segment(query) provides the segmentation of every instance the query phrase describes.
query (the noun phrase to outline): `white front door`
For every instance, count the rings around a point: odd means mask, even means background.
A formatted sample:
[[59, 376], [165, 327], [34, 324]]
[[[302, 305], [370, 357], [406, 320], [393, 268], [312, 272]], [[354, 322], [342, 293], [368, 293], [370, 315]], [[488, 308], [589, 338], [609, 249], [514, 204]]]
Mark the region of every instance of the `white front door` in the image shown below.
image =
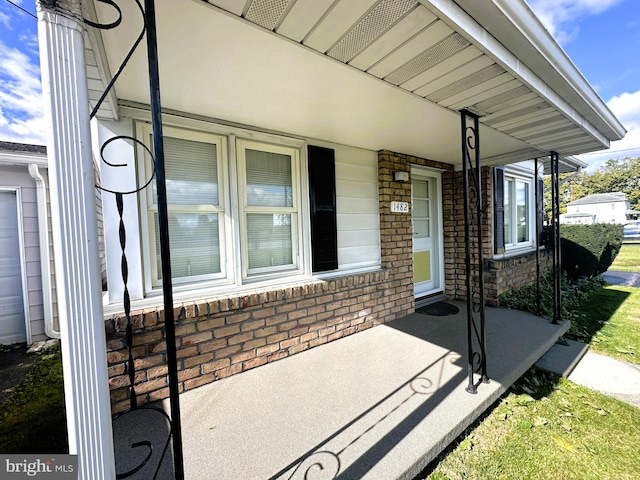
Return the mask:
[[10, 344], [26, 341], [26, 331], [24, 309], [19, 230], [17, 202], [17, 195], [15, 191], [0, 191], [0, 344]]
[[413, 246], [414, 294], [416, 299], [442, 290], [442, 279], [443, 275], [441, 253], [441, 234], [440, 173], [414, 169], [412, 173], [412, 212]]

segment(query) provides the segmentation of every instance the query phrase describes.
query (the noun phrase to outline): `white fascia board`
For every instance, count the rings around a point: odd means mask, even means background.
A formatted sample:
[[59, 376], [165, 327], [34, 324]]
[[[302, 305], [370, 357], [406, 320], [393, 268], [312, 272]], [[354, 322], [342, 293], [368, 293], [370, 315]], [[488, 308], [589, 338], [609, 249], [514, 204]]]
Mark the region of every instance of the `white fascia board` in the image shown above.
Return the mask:
[[564, 115], [588, 133], [604, 147], [608, 148], [611, 140], [589, 122], [565, 100], [551, 88], [537, 75], [519, 59], [514, 55], [482, 26], [461, 8], [450, 0], [420, 0], [420, 3], [434, 13], [478, 48], [493, 59], [510, 73], [547, 101]]
[[[609, 140], [618, 140], [624, 137], [626, 130], [561, 47], [547, 30], [525, 2], [509, 0], [491, 0], [501, 12], [535, 50], [538, 54], [542, 56], [550, 68], [562, 77], [562, 78], [598, 116], [606, 125], [615, 137]], [[498, 27], [506, 22], [497, 22]], [[513, 40], [520, 45], [523, 44], [518, 40]]]
[[30, 152], [18, 152], [0, 151], [0, 165], [25, 165], [34, 164], [39, 167], [46, 168], [48, 167], [47, 158], [46, 154], [41, 154]]
[[574, 156], [568, 156], [559, 159], [560, 163], [561, 163], [572, 169], [577, 171], [587, 167], [588, 165], [587, 163]]

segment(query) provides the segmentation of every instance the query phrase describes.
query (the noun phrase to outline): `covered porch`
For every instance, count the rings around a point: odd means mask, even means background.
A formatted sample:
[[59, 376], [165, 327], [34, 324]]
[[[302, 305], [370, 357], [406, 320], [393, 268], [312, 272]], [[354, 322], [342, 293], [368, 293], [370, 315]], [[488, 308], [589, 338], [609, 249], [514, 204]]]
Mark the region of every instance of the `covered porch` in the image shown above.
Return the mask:
[[[450, 302], [459, 308], [459, 313], [445, 316], [433, 316], [416, 313], [282, 360], [201, 387], [181, 394], [185, 479], [223, 478], [228, 479], [273, 479], [310, 478], [305, 474], [314, 474], [324, 478], [412, 479], [453, 440], [491, 405], [512, 383], [540, 358], [569, 327], [569, 321], [556, 326], [548, 320], [523, 312], [498, 308], [487, 308], [487, 366], [490, 383], [482, 386], [475, 395], [467, 394], [466, 315], [464, 302]], [[130, 470], [143, 460], [142, 452], [129, 447], [136, 439], [167, 438], [166, 423], [153, 424], [157, 430], [150, 435], [150, 422], [143, 415], [138, 423], [114, 423], [117, 473]], [[153, 457], [134, 478], [151, 478], [158, 464]], [[173, 478], [170, 459], [166, 458], [158, 478]]]
[[[71, 451], [80, 453], [80, 478], [113, 478], [110, 382], [125, 381], [132, 391], [114, 393], [113, 402], [131, 398], [131, 410], [137, 413], [136, 367], [162, 342], [167, 346], [161, 365], [139, 393], [155, 389], [171, 396], [176, 464], [185, 450], [186, 477], [251, 478], [288, 478], [303, 473], [312, 455], [323, 451], [322, 473], [333, 471], [342, 478], [410, 478], [548, 349], [565, 328], [531, 317], [521, 325], [513, 312], [487, 310], [486, 335], [484, 325], [483, 250], [491, 250], [490, 224], [481, 195], [482, 168], [549, 156], [557, 179], [560, 158], [600, 149], [624, 135], [624, 129], [522, 1], [385, 0], [291, 1], [168, 1], [40, 0], [39, 5], [41, 55], [48, 120], [57, 272]], [[230, 371], [240, 373], [245, 352], [255, 352], [257, 361], [289, 355], [289, 333], [252, 332], [269, 315], [287, 332], [292, 315], [305, 316], [302, 294], [280, 296], [295, 275], [293, 291], [305, 293], [305, 285], [318, 283], [313, 265], [310, 186], [306, 146], [344, 150], [346, 170], [330, 183], [349, 193], [348, 175], [358, 176], [357, 159], [386, 150], [413, 157], [408, 163], [459, 176], [457, 205], [465, 203], [464, 214], [455, 212], [465, 229], [465, 268], [439, 262], [466, 284], [447, 298], [466, 296], [472, 314], [429, 320], [413, 314], [412, 242], [408, 204], [410, 185], [390, 185], [397, 170], [385, 172], [382, 164], [363, 190], [374, 211], [348, 211], [359, 220], [366, 214], [375, 225], [359, 238], [378, 238], [373, 257], [339, 260], [325, 283], [339, 285], [341, 298], [325, 300], [317, 311], [341, 323], [367, 317], [367, 330], [346, 322], [343, 330], [361, 334], [297, 355], [181, 395], [182, 415], [178, 403], [179, 382], [205, 372], [200, 363], [177, 370], [175, 321], [184, 311], [199, 324], [180, 345], [202, 355], [198, 342], [219, 342], [213, 364], [237, 353]], [[173, 297], [163, 139], [170, 138], [170, 129], [180, 129], [216, 147], [215, 179], [204, 183], [225, 198], [196, 202], [193, 210], [210, 212], [217, 233], [213, 258], [224, 257], [202, 280], [183, 282], [189, 302], [205, 298], [202, 287], [224, 295], [215, 311], [180, 306]], [[286, 176], [300, 201], [285, 212], [299, 228], [289, 235], [291, 263], [276, 261], [250, 271], [248, 232], [251, 209], [243, 209], [248, 181], [243, 153], [254, 146], [285, 148], [291, 173]], [[125, 352], [106, 352], [98, 243], [94, 161], [100, 161], [100, 188], [105, 192], [103, 207], [109, 308], [118, 308], [125, 337], [112, 343]], [[472, 396], [464, 392], [468, 361], [482, 380], [486, 372], [491, 382]], [[248, 307], [261, 307], [261, 318], [243, 317], [245, 293], [256, 285], [270, 288], [248, 297]], [[344, 249], [358, 250], [347, 228], [335, 229]], [[358, 288], [343, 279], [377, 275], [376, 285]], [[155, 228], [154, 194], [148, 189], [154, 171], [157, 191], [158, 232]], [[142, 320], [161, 325], [149, 336], [138, 331]], [[279, 301], [287, 301], [285, 316], [267, 311]], [[405, 220], [397, 221], [392, 202], [405, 211]], [[137, 474], [149, 479], [150, 461]], [[452, 248], [446, 259], [462, 258], [462, 253]], [[441, 235], [461, 236], [454, 225]], [[273, 351], [258, 355], [256, 342]], [[121, 471], [128, 472], [142, 461], [135, 459]], [[129, 418], [125, 431], [138, 432]], [[109, 356], [120, 360], [109, 370]]]

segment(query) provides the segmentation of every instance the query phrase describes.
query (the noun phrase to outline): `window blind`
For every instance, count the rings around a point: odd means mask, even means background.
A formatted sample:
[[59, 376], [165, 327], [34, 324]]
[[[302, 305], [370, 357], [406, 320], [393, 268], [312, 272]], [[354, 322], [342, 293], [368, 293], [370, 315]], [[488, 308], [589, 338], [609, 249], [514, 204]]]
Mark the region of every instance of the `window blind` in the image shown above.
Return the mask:
[[[215, 212], [200, 211], [202, 206], [217, 206], [219, 202], [217, 146], [214, 144], [165, 136], [164, 141], [167, 200], [169, 211], [169, 237], [171, 253], [172, 278], [191, 277], [221, 273], [221, 258], [219, 240], [219, 215]], [[156, 268], [158, 279], [162, 278], [158, 215], [154, 210], [153, 221], [156, 249]], [[157, 203], [155, 182], [153, 182], [154, 203]]]
[[249, 149], [245, 150], [246, 167], [247, 205], [254, 206], [292, 207], [293, 203], [291, 157], [287, 155]]
[[[219, 201], [217, 170], [217, 150], [216, 145], [207, 143], [164, 136], [165, 170], [167, 189], [167, 204], [172, 205], [218, 205]], [[154, 203], [157, 203], [157, 194], [155, 181], [153, 184]]]

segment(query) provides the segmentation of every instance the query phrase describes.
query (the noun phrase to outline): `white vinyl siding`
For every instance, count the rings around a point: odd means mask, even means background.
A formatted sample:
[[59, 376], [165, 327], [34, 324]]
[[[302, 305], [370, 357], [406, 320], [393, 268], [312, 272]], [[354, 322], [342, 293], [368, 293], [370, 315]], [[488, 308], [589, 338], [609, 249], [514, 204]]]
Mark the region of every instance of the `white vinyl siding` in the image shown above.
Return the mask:
[[378, 161], [376, 152], [341, 146], [332, 146], [336, 153], [336, 193], [337, 215], [338, 255], [339, 268], [344, 270], [352, 268], [362, 268], [380, 265], [381, 260], [380, 251], [379, 213], [378, 196]]

